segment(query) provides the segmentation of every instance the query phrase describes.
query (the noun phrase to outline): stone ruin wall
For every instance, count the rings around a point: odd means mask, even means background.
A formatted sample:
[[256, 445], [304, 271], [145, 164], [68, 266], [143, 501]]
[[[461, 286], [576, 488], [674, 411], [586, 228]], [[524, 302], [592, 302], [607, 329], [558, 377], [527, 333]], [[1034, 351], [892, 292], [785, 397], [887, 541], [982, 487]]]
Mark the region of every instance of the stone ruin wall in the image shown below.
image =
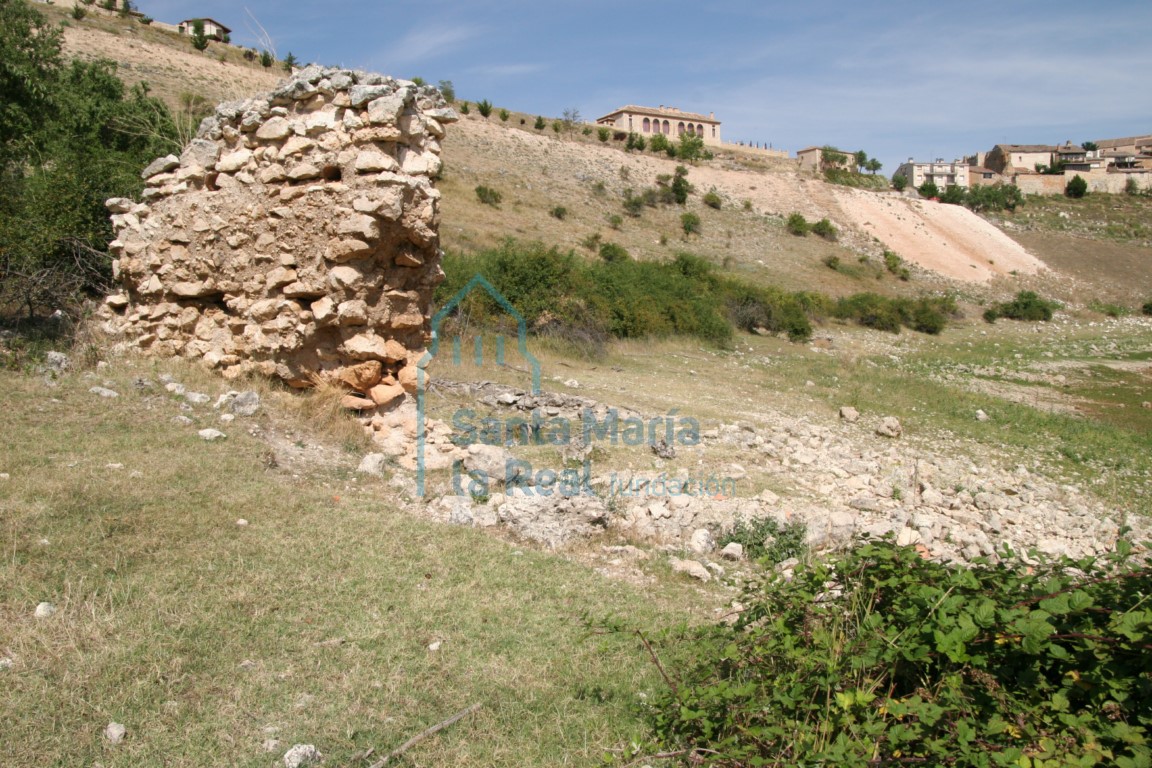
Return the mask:
[[101, 307], [104, 329], [124, 347], [159, 356], [198, 359], [230, 378], [253, 372], [276, 377], [300, 388], [323, 378], [344, 384], [351, 392], [345, 404], [365, 410], [393, 403], [415, 388], [415, 364], [428, 340], [432, 293], [441, 280], [436, 179], [441, 168], [440, 145], [447, 124], [458, 119], [436, 89], [379, 75], [311, 65], [264, 96], [220, 105], [179, 157], [162, 157], [145, 169], [146, 188], [139, 203], [119, 197], [108, 202], [117, 239], [111, 244], [116, 290]]

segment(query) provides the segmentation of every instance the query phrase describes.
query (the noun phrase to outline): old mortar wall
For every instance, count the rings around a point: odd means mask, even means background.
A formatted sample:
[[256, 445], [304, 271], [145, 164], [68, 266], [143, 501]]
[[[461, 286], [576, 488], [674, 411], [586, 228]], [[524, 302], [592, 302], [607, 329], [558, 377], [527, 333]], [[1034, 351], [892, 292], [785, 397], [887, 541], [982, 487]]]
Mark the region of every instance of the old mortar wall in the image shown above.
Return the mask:
[[108, 297], [102, 310], [105, 329], [123, 345], [156, 355], [199, 359], [230, 377], [252, 372], [278, 377], [295, 386], [308, 386], [320, 376], [340, 381], [382, 405], [413, 389], [416, 363], [428, 339], [432, 292], [441, 279], [438, 227], [438, 192], [432, 185], [441, 167], [439, 153], [445, 125], [458, 119], [436, 89], [379, 75], [310, 66], [262, 97], [220, 105], [181, 155], [158, 159], [143, 172], [148, 184], [141, 203], [119, 198], [108, 201], [117, 238], [111, 245], [118, 291]]

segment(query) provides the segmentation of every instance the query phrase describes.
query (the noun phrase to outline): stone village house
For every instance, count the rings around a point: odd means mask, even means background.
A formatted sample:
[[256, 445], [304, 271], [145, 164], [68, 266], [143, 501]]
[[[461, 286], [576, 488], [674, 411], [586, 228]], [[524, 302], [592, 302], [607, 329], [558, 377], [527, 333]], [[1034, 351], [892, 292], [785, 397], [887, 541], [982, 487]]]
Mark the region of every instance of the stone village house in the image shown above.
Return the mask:
[[180, 34], [191, 36], [193, 33], [195, 23], [198, 21], [203, 23], [204, 35], [208, 38], [222, 43], [230, 34], [232, 30], [224, 25], [210, 18], [205, 18], [186, 19], [178, 25], [177, 30]]

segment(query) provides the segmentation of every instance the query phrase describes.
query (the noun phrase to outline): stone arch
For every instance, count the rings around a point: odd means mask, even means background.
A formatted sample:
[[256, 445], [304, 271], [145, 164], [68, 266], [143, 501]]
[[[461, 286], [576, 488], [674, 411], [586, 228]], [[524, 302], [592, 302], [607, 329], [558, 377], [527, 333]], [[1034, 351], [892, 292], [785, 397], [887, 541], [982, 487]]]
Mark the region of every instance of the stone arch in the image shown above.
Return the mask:
[[645, 117], [643, 121], [643, 133], [651, 133], [651, 122], [650, 118]]

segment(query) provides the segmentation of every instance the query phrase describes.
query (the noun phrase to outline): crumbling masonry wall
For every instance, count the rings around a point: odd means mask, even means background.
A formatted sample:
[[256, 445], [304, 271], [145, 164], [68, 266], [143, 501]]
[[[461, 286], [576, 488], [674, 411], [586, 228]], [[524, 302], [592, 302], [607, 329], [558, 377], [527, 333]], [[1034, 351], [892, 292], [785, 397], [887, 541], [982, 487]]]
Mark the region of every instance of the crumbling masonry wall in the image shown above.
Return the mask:
[[458, 119], [436, 89], [379, 75], [311, 65], [264, 96], [220, 105], [181, 155], [158, 159], [143, 172], [148, 185], [139, 203], [121, 198], [108, 201], [116, 234], [112, 247], [117, 291], [108, 297], [102, 310], [105, 329], [124, 345], [156, 355], [199, 359], [230, 377], [252, 372], [278, 377], [295, 386], [308, 386], [319, 376], [339, 380], [381, 406], [415, 388], [415, 364], [428, 340], [432, 292], [442, 278], [438, 230], [438, 192], [432, 184], [442, 166], [439, 153], [445, 125]]

